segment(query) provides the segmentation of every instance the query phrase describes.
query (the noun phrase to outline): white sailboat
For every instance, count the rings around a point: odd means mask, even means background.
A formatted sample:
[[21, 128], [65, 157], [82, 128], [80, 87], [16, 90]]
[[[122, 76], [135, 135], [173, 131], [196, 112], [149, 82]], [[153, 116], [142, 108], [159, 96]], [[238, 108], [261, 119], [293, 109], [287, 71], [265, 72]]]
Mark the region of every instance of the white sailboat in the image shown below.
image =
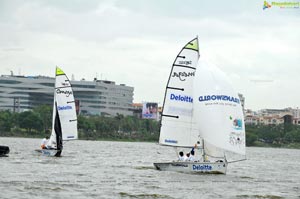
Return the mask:
[[226, 77], [221, 71], [199, 60], [198, 38], [195, 38], [183, 47], [174, 62], [166, 89], [162, 113], [162, 117], [159, 144], [176, 147], [192, 148], [196, 143], [198, 149], [196, 153], [200, 151], [200, 157], [195, 161], [177, 161], [158, 163], [154, 163], [155, 169], [162, 170], [199, 173], [216, 173], [225, 174], [227, 169], [228, 162], [225, 156], [225, 152], [230, 151], [245, 156], [245, 131], [242, 107], [238, 95], [233, 89]]
[[60, 156], [63, 149], [63, 141], [67, 141], [74, 140], [78, 138], [77, 124], [77, 119], [75, 103], [73, 92], [69, 79], [66, 75], [60, 68], [56, 67], [55, 86], [53, 110], [52, 127], [52, 132], [50, 138], [48, 142], [47, 149], [42, 149], [41, 151], [44, 155], [53, 156]]

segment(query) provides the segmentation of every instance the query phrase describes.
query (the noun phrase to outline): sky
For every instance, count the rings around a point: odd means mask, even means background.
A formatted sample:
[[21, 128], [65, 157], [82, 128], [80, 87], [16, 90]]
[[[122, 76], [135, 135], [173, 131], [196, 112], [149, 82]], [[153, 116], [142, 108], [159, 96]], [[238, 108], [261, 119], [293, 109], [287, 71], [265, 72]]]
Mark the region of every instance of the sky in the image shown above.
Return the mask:
[[0, 0], [0, 75], [10, 75], [8, 74], [31, 76], [35, 75], [54, 76], [55, 66], [60, 66], [70, 78], [91, 80], [95, 78], [114, 81], [118, 84], [124, 84], [134, 87], [134, 102], [141, 102], [146, 101], [157, 102], [162, 105], [165, 89], [173, 61], [183, 46], [198, 35], [201, 59], [217, 66], [226, 74], [232, 82], [236, 91], [243, 94], [245, 98], [245, 108], [255, 110], [270, 108], [300, 107], [300, 8], [280, 8], [276, 6], [263, 10], [264, 0], [229, 0], [225, 1], [217, 0], [211, 1], [195, 0], [48, 0]]

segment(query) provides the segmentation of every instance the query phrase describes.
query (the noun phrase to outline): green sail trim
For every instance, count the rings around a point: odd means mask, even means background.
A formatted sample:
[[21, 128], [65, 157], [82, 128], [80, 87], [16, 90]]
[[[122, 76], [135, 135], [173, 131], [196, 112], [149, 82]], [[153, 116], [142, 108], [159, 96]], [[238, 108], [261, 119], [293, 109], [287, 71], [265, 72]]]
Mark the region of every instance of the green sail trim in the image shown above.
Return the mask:
[[65, 74], [60, 68], [56, 67], [56, 75], [64, 75]]
[[198, 45], [198, 39], [197, 38], [187, 44], [184, 48], [192, 49], [198, 51], [199, 50]]

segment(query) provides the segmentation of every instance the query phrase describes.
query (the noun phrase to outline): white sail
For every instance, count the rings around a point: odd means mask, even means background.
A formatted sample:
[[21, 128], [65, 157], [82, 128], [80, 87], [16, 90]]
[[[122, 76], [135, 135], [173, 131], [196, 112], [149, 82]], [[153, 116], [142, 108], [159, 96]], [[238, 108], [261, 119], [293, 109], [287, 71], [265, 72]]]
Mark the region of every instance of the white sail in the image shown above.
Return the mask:
[[61, 69], [57, 67], [56, 70], [55, 86], [54, 99], [53, 114], [52, 127], [52, 131], [49, 143], [57, 147], [61, 144], [62, 140], [72, 140], [78, 138], [77, 125], [77, 119], [75, 103], [74, 97], [70, 82], [65, 73]]
[[198, 140], [198, 134], [194, 135], [192, 132], [192, 116], [193, 100], [194, 100], [192, 95], [193, 91], [193, 81], [199, 57], [198, 38], [196, 38], [186, 44], [177, 56], [173, 64], [167, 85], [165, 95], [163, 107], [159, 143], [163, 145], [179, 146], [186, 147], [194, 146], [196, 140]]
[[219, 156], [220, 149], [226, 150], [240, 154], [245, 156], [245, 131], [243, 111], [240, 100], [237, 93], [234, 91], [233, 87], [227, 78], [225, 74], [215, 67], [199, 60], [197, 71], [194, 80], [194, 120], [197, 125], [196, 125], [199, 132], [204, 141], [206, 153], [213, 156]]

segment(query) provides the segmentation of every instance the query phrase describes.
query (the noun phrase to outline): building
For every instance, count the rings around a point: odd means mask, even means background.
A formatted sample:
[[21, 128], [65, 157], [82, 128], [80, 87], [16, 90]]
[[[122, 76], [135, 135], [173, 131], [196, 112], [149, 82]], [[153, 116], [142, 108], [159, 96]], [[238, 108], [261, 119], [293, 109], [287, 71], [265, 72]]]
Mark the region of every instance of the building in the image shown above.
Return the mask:
[[[71, 81], [75, 99], [79, 104], [79, 114], [92, 115], [117, 116], [117, 114], [128, 115], [133, 115], [132, 109], [133, 95], [134, 88], [127, 86], [124, 84], [117, 85], [114, 81], [99, 80], [87, 81], [83, 80], [79, 81]], [[16, 112], [20, 112], [33, 109], [35, 107], [45, 104], [53, 106], [54, 86], [55, 79], [50, 77], [40, 76], [25, 76], [3, 75], [0, 78], [0, 110], [10, 110]]]
[[265, 125], [269, 125], [290, 124], [295, 124], [300, 125], [300, 120], [299, 116], [300, 114], [298, 109], [286, 108], [284, 109], [263, 109], [256, 112], [254, 112], [250, 110], [246, 110], [245, 115], [245, 124], [254, 125], [262, 124]]
[[142, 118], [142, 115], [143, 103], [134, 103], [132, 104], [133, 116], [134, 116], [138, 118]]

